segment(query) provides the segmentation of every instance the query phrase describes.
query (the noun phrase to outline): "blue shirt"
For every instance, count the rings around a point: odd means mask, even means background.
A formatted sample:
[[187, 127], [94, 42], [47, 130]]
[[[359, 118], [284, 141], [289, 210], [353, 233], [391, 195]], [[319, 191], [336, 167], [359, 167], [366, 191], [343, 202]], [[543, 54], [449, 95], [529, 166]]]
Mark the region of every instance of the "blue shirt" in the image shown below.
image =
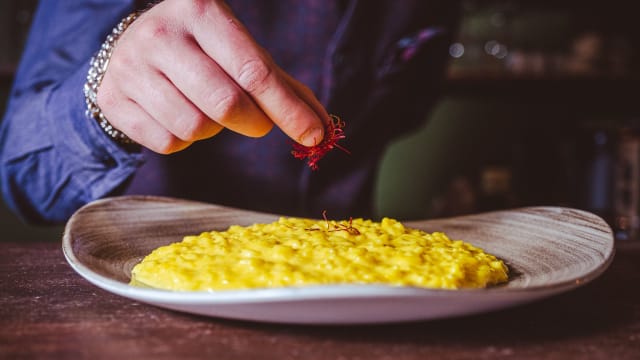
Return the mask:
[[0, 182], [4, 198], [9, 207], [26, 220], [37, 223], [58, 223], [66, 221], [75, 210], [94, 199], [120, 194], [147, 194], [173, 196], [244, 208], [292, 215], [317, 217], [326, 209], [331, 217], [371, 216], [374, 180], [379, 159], [390, 140], [420, 125], [438, 96], [448, 51], [457, 19], [457, 7], [450, 1], [405, 0], [375, 1], [280, 0], [266, 1], [235, 0], [227, 2], [260, 44], [267, 49], [282, 68], [311, 88], [330, 113], [338, 115], [346, 122], [346, 138], [341, 144], [350, 150], [351, 155], [334, 150], [319, 162], [320, 170], [314, 171], [290, 155], [291, 141], [276, 127], [264, 138], [252, 139], [225, 130], [211, 139], [197, 142], [187, 149], [172, 155], [160, 155], [147, 150], [135, 151], [124, 149], [110, 140], [94, 121], [85, 117], [85, 104], [82, 92], [90, 59], [115, 24], [142, 3], [131, 0], [58, 0], [40, 2], [0, 129]]

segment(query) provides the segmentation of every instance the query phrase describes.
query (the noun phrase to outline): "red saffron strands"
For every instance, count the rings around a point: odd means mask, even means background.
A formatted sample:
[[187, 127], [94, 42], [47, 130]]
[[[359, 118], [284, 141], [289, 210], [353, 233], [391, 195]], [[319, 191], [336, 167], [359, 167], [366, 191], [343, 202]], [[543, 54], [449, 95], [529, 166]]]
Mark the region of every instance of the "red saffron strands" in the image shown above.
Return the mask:
[[296, 158], [302, 160], [307, 159], [308, 166], [313, 170], [318, 170], [318, 161], [325, 156], [328, 152], [334, 148], [338, 148], [348, 154], [351, 154], [348, 150], [336, 143], [340, 140], [345, 138], [343, 128], [345, 124], [340, 118], [334, 115], [330, 115], [330, 120], [327, 125], [324, 138], [319, 144], [309, 147], [294, 142], [293, 145], [292, 155]]
[[[323, 218], [325, 221], [327, 229], [326, 231], [329, 232], [342, 231], [346, 231], [352, 235], [359, 235], [361, 234], [358, 229], [353, 226], [353, 219], [351, 216], [349, 219], [349, 224], [347, 225], [340, 223], [336, 223], [332, 229], [331, 225], [326, 215], [326, 209], [322, 213]], [[306, 228], [307, 231], [311, 231], [322, 230], [317, 228]]]

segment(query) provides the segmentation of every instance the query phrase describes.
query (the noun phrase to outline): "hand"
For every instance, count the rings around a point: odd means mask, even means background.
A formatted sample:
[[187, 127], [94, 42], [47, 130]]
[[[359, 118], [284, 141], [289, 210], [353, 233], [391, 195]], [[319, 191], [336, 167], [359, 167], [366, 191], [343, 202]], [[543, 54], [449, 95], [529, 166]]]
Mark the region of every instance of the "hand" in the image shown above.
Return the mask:
[[268, 133], [274, 124], [283, 130], [289, 137], [305, 146], [313, 146], [322, 140], [328, 115], [310, 90], [287, 74], [274, 63], [267, 52], [256, 43], [247, 30], [235, 17], [223, 1], [207, 0], [165, 0], [143, 14], [128, 27], [116, 45], [98, 92], [97, 102], [103, 113], [112, 125], [140, 144], [156, 152], [166, 154], [184, 149], [195, 141], [212, 137], [224, 127], [249, 137], [259, 137]]

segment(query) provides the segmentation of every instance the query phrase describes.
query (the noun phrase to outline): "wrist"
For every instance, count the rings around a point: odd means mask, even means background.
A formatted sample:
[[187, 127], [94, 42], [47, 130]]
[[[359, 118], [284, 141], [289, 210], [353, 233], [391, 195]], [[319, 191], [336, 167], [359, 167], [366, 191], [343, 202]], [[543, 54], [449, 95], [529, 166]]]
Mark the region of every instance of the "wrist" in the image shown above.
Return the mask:
[[104, 133], [117, 143], [125, 145], [136, 144], [128, 136], [118, 129], [113, 126], [105, 117], [97, 103], [97, 98], [98, 90], [108, 66], [111, 56], [119, 38], [133, 21], [139, 16], [139, 13], [134, 12], [123, 19], [112, 31], [107, 37], [100, 49], [91, 60], [89, 70], [87, 74], [86, 82], [83, 88], [86, 106], [86, 116], [97, 122]]

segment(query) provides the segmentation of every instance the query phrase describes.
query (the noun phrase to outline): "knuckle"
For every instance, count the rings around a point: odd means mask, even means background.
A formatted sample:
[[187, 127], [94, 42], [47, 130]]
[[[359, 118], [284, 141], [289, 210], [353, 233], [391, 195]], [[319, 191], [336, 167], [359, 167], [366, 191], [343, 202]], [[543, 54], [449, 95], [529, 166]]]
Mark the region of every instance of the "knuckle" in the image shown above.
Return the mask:
[[205, 0], [193, 0], [189, 3], [191, 4], [191, 9], [196, 17], [201, 17], [207, 13], [208, 8], [211, 4], [211, 1]]
[[253, 59], [244, 63], [240, 68], [237, 78], [238, 84], [245, 90], [253, 94], [258, 94], [262, 92], [267, 88], [269, 79], [272, 74], [272, 68], [264, 59]]
[[136, 37], [145, 44], [152, 41], [156, 41], [160, 38], [166, 37], [171, 33], [171, 29], [168, 23], [163, 19], [159, 17], [149, 17], [142, 20], [138, 25], [136, 32]]
[[234, 118], [233, 115], [236, 111], [242, 107], [244, 95], [240, 92], [236, 90], [226, 92], [225, 94], [213, 93], [212, 96], [213, 98], [211, 103], [213, 104], [213, 118], [222, 122], [227, 122]]
[[206, 116], [200, 112], [195, 112], [183, 117], [182, 119], [178, 119], [178, 130], [176, 135], [181, 139], [185, 141], [194, 141], [198, 140], [202, 138], [202, 134], [207, 124], [210, 120]]

